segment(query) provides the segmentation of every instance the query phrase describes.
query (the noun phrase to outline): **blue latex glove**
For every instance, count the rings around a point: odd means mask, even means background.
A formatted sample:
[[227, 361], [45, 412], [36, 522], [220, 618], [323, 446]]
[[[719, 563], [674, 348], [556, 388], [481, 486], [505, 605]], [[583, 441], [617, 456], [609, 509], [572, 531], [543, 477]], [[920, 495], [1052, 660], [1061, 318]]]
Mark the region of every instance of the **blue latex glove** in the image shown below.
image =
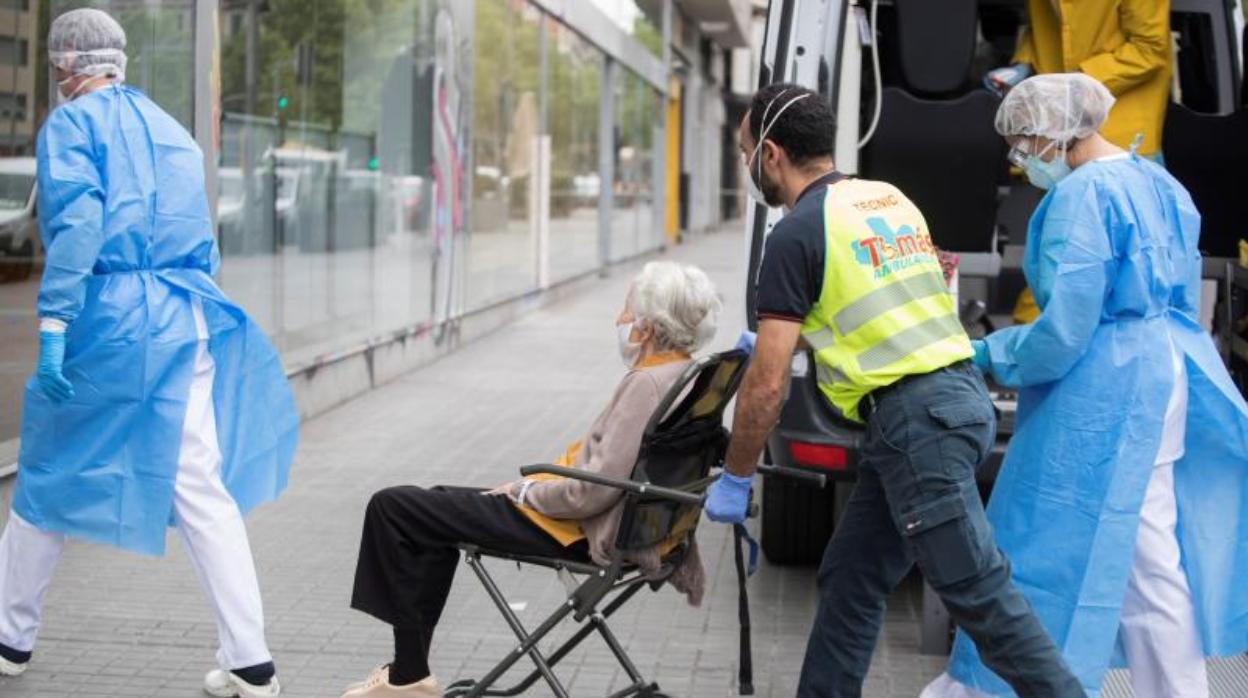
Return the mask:
[[73, 388], [62, 372], [66, 343], [66, 333], [43, 330], [39, 333], [40, 344], [36, 375], [39, 387], [47, 397], [56, 402], [61, 402], [74, 396]]
[[734, 349], [745, 350], [748, 354], [753, 355], [757, 337], [756, 333], [747, 330], [742, 332], [738, 339]]
[[990, 71], [983, 78], [984, 85], [991, 91], [1000, 96], [1019, 83], [1032, 75], [1033, 71], [1029, 64], [1015, 64]]
[[972, 340], [971, 345], [974, 352], [973, 361], [974, 365], [986, 374], [990, 371], [991, 365], [986, 342], [982, 340]]
[[742, 523], [747, 516], [753, 477], [740, 477], [724, 471], [716, 481], [708, 488], [705, 509], [706, 514], [711, 520], [723, 523]]

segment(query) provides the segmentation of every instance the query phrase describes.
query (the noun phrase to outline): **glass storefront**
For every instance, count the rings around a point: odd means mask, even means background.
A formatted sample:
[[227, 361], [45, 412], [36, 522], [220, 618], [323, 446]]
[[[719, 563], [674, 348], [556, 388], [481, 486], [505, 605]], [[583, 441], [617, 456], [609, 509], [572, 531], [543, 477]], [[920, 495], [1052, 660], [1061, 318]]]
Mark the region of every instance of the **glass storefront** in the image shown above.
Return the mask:
[[473, 44], [474, 78], [473, 104], [471, 230], [468, 241], [465, 299], [470, 309], [536, 288], [537, 279], [535, 193], [540, 181], [539, 137], [543, 129], [540, 122], [541, 43], [541, 13], [533, 6], [508, 0], [477, 0]]
[[596, 268], [599, 264], [598, 224], [597, 219], [602, 183], [599, 171], [599, 110], [604, 59], [600, 51], [573, 31], [556, 22], [550, 22], [548, 131], [551, 137], [550, 220], [550, 257], [551, 279], [556, 282]]
[[37, 354], [35, 299], [37, 292], [41, 250], [34, 210], [34, 142], [36, 129], [46, 115], [48, 102], [46, 50], [43, 41], [45, 32], [40, 32], [38, 7], [6, 3], [0, 9], [0, 34], [10, 39], [0, 50], [6, 53], [0, 61], [0, 441], [13, 438], [18, 432], [24, 383], [33, 371]]
[[473, 14], [460, 3], [401, 0], [362, 3], [345, 0], [271, 0], [265, 3], [228, 3], [220, 14], [221, 110], [218, 217], [223, 258], [221, 285], [272, 333], [288, 364], [299, 364], [382, 333], [449, 317], [456, 309], [454, 281], [466, 229], [468, 113], [471, 87], [468, 50]]
[[191, 0], [138, 3], [115, 0], [111, 2], [87, 2], [28, 0], [0, 3], [0, 445], [18, 435], [25, 382], [33, 372], [38, 350], [36, 303], [43, 258], [35, 207], [35, 144], [37, 132], [54, 102], [55, 89], [47, 62], [46, 35], [52, 18], [66, 11], [89, 6], [109, 11], [126, 30], [128, 39], [127, 82], [147, 92], [184, 125], [190, 126], [193, 95], [194, 58], [192, 53], [193, 7]]
[[661, 232], [657, 229], [653, 212], [654, 198], [654, 153], [655, 131], [660, 112], [658, 93], [633, 71], [622, 68], [615, 72], [614, 97], [614, 206], [610, 234], [610, 260], [616, 261], [656, 248], [661, 242]]
[[[624, 65], [614, 67], [615, 82], [604, 84], [609, 56], [592, 41], [523, 0], [217, 0], [210, 45], [197, 30], [195, 19], [210, 16], [193, 0], [26, 1], [0, 3], [0, 370], [0, 446], [17, 436], [23, 388], [37, 357], [36, 299], [43, 258], [34, 208], [35, 136], [55, 99], [46, 56], [46, 34], [53, 16], [85, 5], [111, 12], [128, 32], [128, 83], [143, 90], [205, 143], [214, 169], [222, 287], [269, 332], [290, 369], [302, 367], [380, 339], [437, 327], [446, 320], [600, 268], [604, 236], [613, 261], [656, 247], [661, 239], [654, 227], [654, 146], [660, 100], [651, 84]], [[604, 186], [615, 196], [608, 230], [600, 230], [599, 208]], [[613, 133], [601, 134], [605, 90], [614, 97]], [[602, 144], [613, 143], [613, 169], [603, 169]], [[625, 31], [617, 40], [643, 42], [636, 31]], [[641, 16], [631, 29], [653, 31]]]

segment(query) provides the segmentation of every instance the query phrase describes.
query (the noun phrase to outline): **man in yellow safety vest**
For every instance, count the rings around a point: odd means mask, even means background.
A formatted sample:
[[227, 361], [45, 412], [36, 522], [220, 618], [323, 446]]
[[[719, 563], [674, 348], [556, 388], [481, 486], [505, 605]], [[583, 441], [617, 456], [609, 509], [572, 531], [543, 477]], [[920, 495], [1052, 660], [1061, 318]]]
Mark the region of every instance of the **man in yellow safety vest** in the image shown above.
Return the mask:
[[916, 562], [957, 623], [974, 639], [984, 661], [1023, 696], [1069, 697], [1085, 694], [1011, 579], [1008, 563], [995, 545], [976, 487], [975, 471], [988, 454], [996, 435], [994, 410], [943, 277], [927, 225], [917, 207], [891, 184], [846, 177], [834, 170], [835, 116], [823, 97], [797, 85], [779, 84], [760, 89], [740, 127], [740, 144], [753, 195], [767, 205], [789, 209], [768, 238], [758, 280], [758, 332], [754, 354], [739, 395], [724, 473], [707, 494], [706, 514], [716, 521], [738, 522], [746, 518], [751, 480], [766, 438], [778, 418], [793, 353], [800, 341], [813, 350], [819, 387], [830, 404], [847, 419], [865, 424], [856, 488], [826, 552], [818, 576], [820, 603], [806, 652], [798, 695], [823, 698], [860, 695], [889, 594]]

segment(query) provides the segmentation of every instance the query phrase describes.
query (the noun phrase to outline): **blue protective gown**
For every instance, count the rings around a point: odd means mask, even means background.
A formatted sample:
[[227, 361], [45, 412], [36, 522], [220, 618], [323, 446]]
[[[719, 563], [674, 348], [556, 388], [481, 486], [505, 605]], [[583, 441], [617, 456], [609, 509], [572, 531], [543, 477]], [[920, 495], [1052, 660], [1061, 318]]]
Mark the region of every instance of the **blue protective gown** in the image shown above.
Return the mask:
[[[1183, 356], [1190, 381], [1185, 456], [1174, 467], [1179, 542], [1206, 653], [1212, 657], [1248, 651], [1248, 408], [1232, 382], [1209, 336], [1198, 325], [1201, 267], [1198, 249], [1199, 216], [1186, 190], [1161, 167], [1133, 156], [1082, 165], [1047, 194], [1031, 219], [1023, 269], [1042, 312], [1035, 324], [1008, 328], [986, 338], [992, 374], [1000, 384], [1019, 388], [1017, 426], [987, 509], [997, 542], [1011, 560], [1014, 578], [1089, 694], [1097, 696], [1107, 667], [1121, 664], [1117, 645], [1120, 611], [1131, 567], [1141, 504], [1160, 444], [1164, 417], [1173, 384], [1169, 336]], [[981, 664], [971, 641], [959, 632], [948, 672], [958, 681], [992, 694], [1013, 695], [1004, 683]]]
[[212, 281], [220, 261], [204, 188], [203, 155], [185, 129], [138, 90], [114, 85], [79, 98], [51, 112], [37, 139], [38, 213], [47, 260], [38, 298], [38, 315], [68, 322], [64, 373], [75, 389], [76, 397], [58, 404], [45, 397], [32, 377], [26, 388], [14, 512], [35, 526], [148, 554], [164, 553], [166, 527], [171, 521], [181, 435], [197, 342], [191, 296], [201, 297], [216, 372], [213, 392], [224, 483], [243, 512], [283, 491], [297, 440], [298, 418], [278, 354], [257, 326]]

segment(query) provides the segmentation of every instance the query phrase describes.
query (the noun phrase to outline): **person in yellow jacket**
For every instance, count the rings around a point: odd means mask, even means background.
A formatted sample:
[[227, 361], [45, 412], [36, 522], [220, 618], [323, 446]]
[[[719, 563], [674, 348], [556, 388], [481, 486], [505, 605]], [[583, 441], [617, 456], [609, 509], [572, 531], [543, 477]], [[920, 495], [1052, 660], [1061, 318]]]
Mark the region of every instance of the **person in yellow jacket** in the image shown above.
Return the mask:
[[[1032, 74], [1082, 72], [1096, 79], [1109, 89], [1116, 101], [1100, 133], [1113, 144], [1126, 150], [1140, 136], [1137, 153], [1158, 160], [1161, 155], [1161, 139], [1172, 71], [1169, 0], [1027, 0], [1029, 24], [1020, 37], [1012, 65], [989, 72], [984, 80], [988, 87], [1002, 93]], [[1020, 295], [1012, 314], [1016, 323], [1031, 323], [1040, 314], [1030, 290], [1026, 288]]]

